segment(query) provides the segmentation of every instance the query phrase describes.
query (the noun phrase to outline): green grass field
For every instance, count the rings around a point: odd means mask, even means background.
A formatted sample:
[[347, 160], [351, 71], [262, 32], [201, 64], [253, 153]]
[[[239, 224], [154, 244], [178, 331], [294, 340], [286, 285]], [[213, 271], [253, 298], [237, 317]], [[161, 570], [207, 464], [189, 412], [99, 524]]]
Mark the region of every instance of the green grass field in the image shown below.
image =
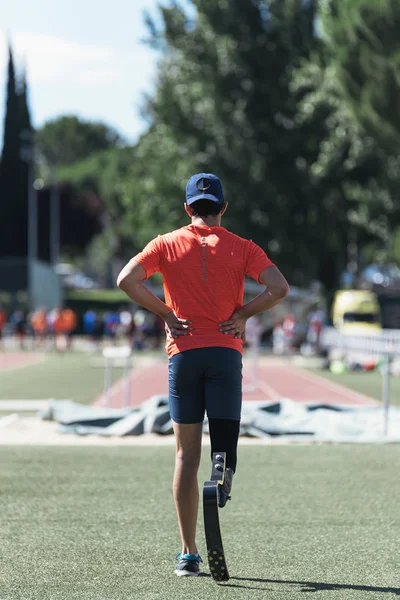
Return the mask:
[[[174, 575], [174, 555], [180, 548], [171, 488], [173, 447], [110, 447], [82, 448], [0, 447], [0, 528], [1, 532], [0, 599], [5, 600], [192, 600], [226, 599], [319, 600], [394, 598], [400, 595], [398, 551], [400, 531], [398, 500], [400, 496], [400, 447], [395, 445], [292, 446], [241, 446], [239, 468], [234, 485], [233, 500], [222, 513], [222, 525], [231, 579], [228, 584], [217, 585], [208, 577], [181, 579]], [[209, 478], [208, 448], [207, 447], [203, 454], [200, 481]], [[205, 556], [204, 536], [200, 514], [198, 543], [200, 552]]]
[[[81, 353], [68, 353], [61, 356], [55, 353], [49, 353], [41, 363], [14, 369], [5, 370], [0, 373], [1, 381], [0, 399], [70, 399], [85, 404], [93, 402], [97, 396], [101, 394], [103, 390], [104, 369], [92, 367], [93, 356]], [[114, 381], [123, 375], [123, 369], [115, 368], [112, 373]]]

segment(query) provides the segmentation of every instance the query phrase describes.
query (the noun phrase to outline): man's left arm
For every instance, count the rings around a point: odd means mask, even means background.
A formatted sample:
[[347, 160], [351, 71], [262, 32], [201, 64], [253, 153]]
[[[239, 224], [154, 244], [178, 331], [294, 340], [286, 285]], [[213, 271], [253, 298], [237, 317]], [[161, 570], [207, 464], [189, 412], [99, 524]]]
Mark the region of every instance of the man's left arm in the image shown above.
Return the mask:
[[289, 292], [289, 286], [285, 278], [275, 266], [270, 266], [262, 271], [259, 277], [259, 282], [266, 287], [260, 294], [237, 310], [228, 321], [220, 323], [219, 330], [220, 332], [237, 337], [243, 337], [245, 333], [246, 321], [251, 317], [264, 311], [272, 308], [287, 296]]
[[244, 337], [246, 323], [247, 319], [276, 305], [289, 293], [289, 285], [279, 269], [275, 266], [262, 249], [251, 241], [248, 241], [248, 254], [246, 266], [246, 274], [257, 280], [261, 284], [265, 286], [265, 290], [252, 300], [236, 310], [229, 320], [220, 324], [219, 330], [223, 333], [237, 337]]

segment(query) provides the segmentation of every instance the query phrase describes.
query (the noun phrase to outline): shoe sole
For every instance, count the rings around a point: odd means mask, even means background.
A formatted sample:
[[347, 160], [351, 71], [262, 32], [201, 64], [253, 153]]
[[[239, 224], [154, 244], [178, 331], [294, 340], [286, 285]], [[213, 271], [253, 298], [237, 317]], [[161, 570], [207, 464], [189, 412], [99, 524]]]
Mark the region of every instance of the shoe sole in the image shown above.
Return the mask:
[[175, 574], [178, 576], [197, 576], [201, 574], [202, 572], [200, 571], [196, 573], [188, 571], [180, 570], [175, 570]]

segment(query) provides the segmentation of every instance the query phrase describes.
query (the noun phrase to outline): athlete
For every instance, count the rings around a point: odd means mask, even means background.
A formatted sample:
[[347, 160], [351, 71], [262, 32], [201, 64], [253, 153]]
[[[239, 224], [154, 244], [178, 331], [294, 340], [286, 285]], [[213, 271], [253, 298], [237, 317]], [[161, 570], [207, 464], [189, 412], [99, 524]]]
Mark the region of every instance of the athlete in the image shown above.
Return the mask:
[[[207, 412], [212, 452], [226, 452], [226, 471], [224, 487], [219, 490], [218, 504], [222, 509], [229, 497], [237, 462], [237, 448], [240, 426], [242, 395], [242, 347], [247, 319], [274, 306], [288, 294], [289, 288], [287, 281], [261, 248], [251, 241], [238, 237], [221, 226], [221, 218], [227, 208], [222, 186], [218, 177], [210, 173], [198, 173], [189, 179], [186, 189], [185, 211], [191, 220], [191, 224], [154, 239], [125, 266], [119, 275], [117, 284], [133, 301], [164, 319], [166, 332], [166, 349], [169, 359], [169, 404], [176, 440], [176, 455], [173, 490], [182, 542], [182, 551], [177, 556], [178, 563], [175, 573], [179, 575], [199, 575], [201, 561], [195, 541], [199, 498], [197, 475], [200, 460], [203, 419]], [[155, 296], [142, 282], [156, 272], [161, 272], [163, 276], [165, 303]], [[243, 306], [245, 274], [250, 276], [265, 286], [265, 290]]]

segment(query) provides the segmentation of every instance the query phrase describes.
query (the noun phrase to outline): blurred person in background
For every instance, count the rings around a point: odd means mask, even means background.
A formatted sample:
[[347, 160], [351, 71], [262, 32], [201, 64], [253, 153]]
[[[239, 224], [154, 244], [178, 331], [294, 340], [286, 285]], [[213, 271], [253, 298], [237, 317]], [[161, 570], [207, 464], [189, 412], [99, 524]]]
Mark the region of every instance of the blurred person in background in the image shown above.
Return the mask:
[[296, 319], [293, 313], [288, 313], [284, 318], [282, 324], [282, 330], [284, 341], [284, 349], [285, 353], [289, 353], [293, 352], [295, 343], [296, 327]]
[[264, 327], [260, 318], [259, 315], [255, 315], [246, 320], [245, 339], [250, 351], [251, 370], [251, 383], [249, 389], [254, 390], [258, 389], [258, 360], [260, 351], [262, 334], [264, 330]]
[[272, 339], [273, 353], [282, 355], [285, 351], [285, 340], [283, 326], [283, 319], [274, 324], [272, 335]]
[[101, 351], [104, 332], [104, 315], [96, 313], [95, 320], [93, 326], [93, 332], [92, 339], [94, 342], [96, 351]]
[[107, 311], [103, 317], [103, 332], [105, 337], [112, 340], [116, 340], [118, 327], [120, 323], [120, 316], [118, 312], [114, 311]]
[[118, 337], [126, 338], [130, 338], [131, 334], [133, 318], [131, 312], [127, 309], [121, 311], [119, 317], [119, 326], [117, 330]]
[[47, 315], [47, 329], [49, 336], [55, 336], [54, 327], [54, 322], [60, 309], [57, 307], [48, 312]]
[[317, 306], [314, 306], [308, 316], [308, 320], [307, 341], [311, 346], [317, 354], [320, 350], [320, 339], [324, 321], [325, 319], [325, 315], [324, 311]]
[[95, 327], [97, 316], [96, 312], [92, 309], [89, 309], [84, 313], [82, 321], [83, 321], [83, 331], [84, 335], [91, 336], [89, 337], [93, 338], [95, 331]]
[[45, 343], [48, 330], [47, 312], [45, 307], [41, 307], [33, 312], [30, 317], [30, 323], [33, 331], [34, 339], [34, 346], [37, 348], [43, 348]]
[[27, 318], [22, 310], [16, 310], [11, 314], [10, 318], [10, 322], [14, 328], [14, 333], [17, 339], [19, 348], [23, 350], [25, 346], [24, 342], [26, 334]]
[[52, 311], [52, 331], [54, 338], [54, 346], [57, 351], [61, 352], [65, 350], [67, 345], [66, 338], [65, 328], [65, 324], [63, 316], [63, 311], [59, 308], [57, 308]]
[[[200, 173], [191, 177], [187, 185], [185, 210], [191, 221], [190, 225], [154, 239], [123, 268], [116, 282], [132, 300], [163, 319], [167, 334], [166, 347], [169, 358], [169, 403], [176, 441], [176, 456], [173, 489], [182, 543], [175, 572], [178, 576], [199, 575], [201, 559], [195, 542], [199, 499], [197, 475], [200, 461], [203, 420], [207, 412], [211, 442], [211, 452], [226, 452], [226, 466], [224, 482], [218, 491], [218, 504], [222, 508], [230, 496], [233, 475], [236, 469], [242, 398], [242, 348], [247, 320], [256, 314], [273, 307], [287, 295], [289, 288], [286, 280], [260, 247], [251, 241], [238, 237], [221, 226], [221, 218], [227, 208], [220, 179], [213, 174]], [[249, 275], [265, 286], [265, 290], [251, 301], [243, 305], [245, 275]], [[156, 296], [142, 282], [156, 272], [163, 273], [165, 303]]]
[[254, 316], [249, 318], [246, 323], [245, 339], [247, 343], [251, 348], [254, 347], [259, 348], [261, 344], [261, 340], [264, 327], [260, 318], [258, 314]]
[[145, 311], [139, 309], [135, 311], [133, 318], [134, 327], [133, 348], [137, 350], [143, 350], [145, 346], [145, 341], [146, 315]]
[[66, 348], [71, 350], [72, 338], [72, 333], [76, 330], [77, 324], [77, 316], [74, 310], [70, 308], [64, 308], [61, 312], [64, 333], [66, 337]]

